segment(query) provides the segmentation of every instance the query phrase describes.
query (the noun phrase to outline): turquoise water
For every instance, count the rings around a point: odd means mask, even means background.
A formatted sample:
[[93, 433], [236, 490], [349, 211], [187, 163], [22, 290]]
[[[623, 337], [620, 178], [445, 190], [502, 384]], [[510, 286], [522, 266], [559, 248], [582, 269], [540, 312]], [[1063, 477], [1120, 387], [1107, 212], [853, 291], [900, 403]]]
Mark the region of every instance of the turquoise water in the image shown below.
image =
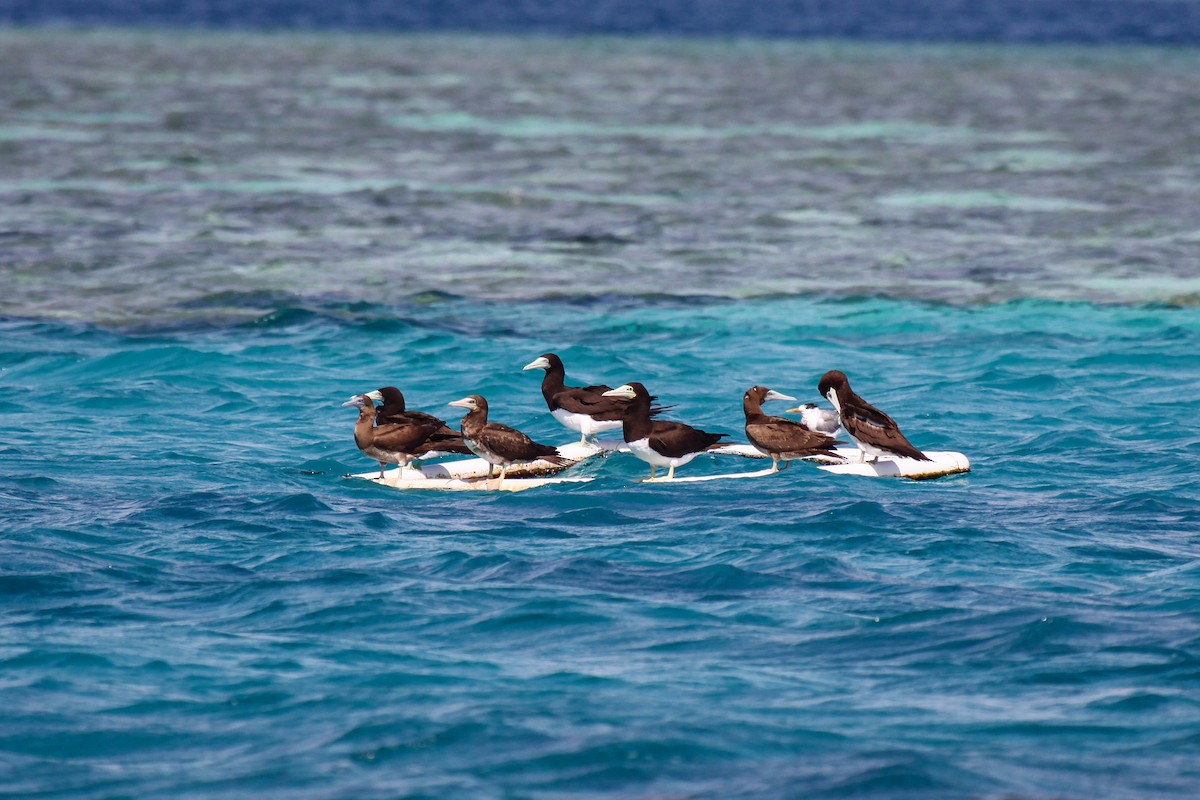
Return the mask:
[[[44, 321], [4, 324], [5, 409], [3, 702], [0, 742], [12, 797], [533, 797], [1189, 797], [1197, 785], [1200, 499], [1197, 310], [1024, 302], [969, 309], [882, 300], [483, 304], [448, 297], [422, 306], [290, 309], [238, 327], [133, 335]], [[571, 439], [542, 409], [537, 378], [519, 368], [552, 345], [582, 379], [643, 380], [689, 421], [739, 434], [741, 390], [758, 381], [812, 400], [821, 369], [845, 366], [865, 395], [889, 408], [920, 447], [960, 449], [974, 460], [972, 474], [925, 484], [833, 477], [801, 464], [772, 479], [672, 486], [638, 484], [645, 465], [620, 454], [578, 470], [595, 481], [509, 496], [401, 493], [342, 476], [372, 468], [354, 449], [345, 396], [386, 381], [404, 385], [412, 402], [434, 411], [466, 392], [484, 391], [498, 417], [550, 442]], [[730, 469], [712, 458], [687, 465], [689, 475]]]
[[[987, 50], [819, 45], [192, 35], [4, 31], [0, 202], [0, 455], [0, 796], [27, 798], [1193, 798], [1200, 787], [1200, 429], [1200, 317], [1198, 286], [1193, 55], [1165, 50]], [[642, 380], [682, 420], [741, 439], [741, 393], [754, 382], [815, 402], [819, 375], [839, 367], [922, 448], [967, 453], [972, 473], [926, 483], [831, 476], [802, 463], [764, 480], [644, 486], [645, 464], [620, 454], [576, 468], [594, 481], [514, 494], [401, 492], [344, 476], [373, 468], [353, 445], [349, 394], [395, 383], [415, 407], [458, 417], [445, 403], [474, 391], [488, 396], [495, 417], [548, 442], [573, 439], [544, 410], [536, 376], [520, 368], [547, 349], [560, 353], [574, 382]], [[695, 475], [746, 468], [739, 459], [700, 458], [680, 470]]]

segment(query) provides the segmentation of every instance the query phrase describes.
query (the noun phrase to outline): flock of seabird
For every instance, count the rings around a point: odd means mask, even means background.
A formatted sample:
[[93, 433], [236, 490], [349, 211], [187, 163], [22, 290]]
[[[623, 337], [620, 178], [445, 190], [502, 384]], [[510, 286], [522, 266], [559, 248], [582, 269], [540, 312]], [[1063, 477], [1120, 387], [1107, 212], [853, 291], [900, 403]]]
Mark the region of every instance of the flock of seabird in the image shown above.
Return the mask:
[[[356, 446], [367, 456], [379, 462], [381, 480], [387, 464], [397, 464], [402, 471], [421, 458], [453, 453], [474, 454], [489, 463], [488, 479], [499, 466], [501, 484], [512, 464], [542, 460], [558, 465], [574, 463], [553, 446], [539, 443], [520, 431], [490, 420], [487, 400], [476, 393], [448, 404], [467, 411], [457, 432], [436, 416], [407, 409], [402, 392], [393, 386], [354, 396], [344, 404], [361, 410], [354, 429]], [[817, 457], [840, 461], [835, 436], [841, 429], [859, 449], [859, 461], [874, 461], [888, 455], [927, 461], [931, 460], [908, 441], [892, 418], [856, 395], [843, 372], [832, 370], [823, 375], [817, 389], [834, 407], [829, 411], [809, 402], [786, 410], [801, 416], [799, 420], [764, 414], [762, 403], [798, 399], [756, 384], [743, 397], [746, 436], [755, 449], [772, 460], [772, 472], [786, 468], [792, 459]], [[683, 423], [656, 418], [665, 410], [641, 383], [633, 382], [614, 388], [604, 385], [573, 387], [565, 385], [565, 367], [557, 354], [545, 353], [523, 368], [545, 370], [541, 390], [549, 411], [562, 425], [580, 434], [580, 442], [619, 429], [630, 452], [649, 464], [652, 480], [660, 466], [668, 469], [667, 479], [674, 478], [675, 469], [704, 452], [723, 446], [726, 434], [707, 432]]]

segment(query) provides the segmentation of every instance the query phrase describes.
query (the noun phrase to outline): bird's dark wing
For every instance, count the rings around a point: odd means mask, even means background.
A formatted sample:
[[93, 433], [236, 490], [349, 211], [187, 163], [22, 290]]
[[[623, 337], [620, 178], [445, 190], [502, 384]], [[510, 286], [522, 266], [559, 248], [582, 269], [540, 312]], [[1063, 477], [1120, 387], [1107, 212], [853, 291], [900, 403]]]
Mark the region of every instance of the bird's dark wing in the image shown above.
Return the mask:
[[860, 441], [902, 456], [925, 461], [932, 460], [912, 445], [902, 433], [893, 419], [885, 413], [868, 404], [854, 404], [844, 404], [840, 412], [843, 425], [851, 436]]
[[827, 455], [834, 455], [833, 448], [837, 443], [834, 439], [822, 433], [813, 431], [800, 423], [784, 418], [764, 415], [746, 423], [745, 429], [747, 436], [753, 444], [769, 452], [779, 454], [792, 454], [821, 453]]
[[373, 430], [373, 442], [375, 446], [385, 450], [411, 454], [437, 429], [437, 420], [432, 423], [413, 422], [409, 423], [387, 423], [376, 426]]
[[546, 456], [556, 456], [558, 451], [555, 447], [538, 443], [520, 431], [505, 425], [489, 422], [483, 430], [474, 438], [476, 442], [485, 448], [507, 459], [520, 460], [530, 460]]
[[446, 426], [445, 421], [427, 413], [419, 411], [405, 411], [384, 413], [384, 409], [378, 409], [376, 419], [377, 423], [413, 423], [428, 424], [435, 423], [440, 426]]
[[656, 451], [667, 457], [676, 458], [692, 453], [700, 452], [718, 443], [727, 434], [707, 432], [679, 422], [655, 420], [649, 439], [650, 446]]
[[554, 394], [551, 403], [554, 408], [560, 408], [571, 413], [586, 414], [598, 420], [618, 421], [622, 419], [627, 403], [621, 398], [603, 396], [603, 392], [610, 390], [605, 386], [590, 386], [588, 387], [569, 387]]
[[419, 446], [415, 452], [418, 455], [434, 452], [465, 454], [472, 454], [459, 432], [444, 426], [442, 428], [433, 432], [426, 441]]

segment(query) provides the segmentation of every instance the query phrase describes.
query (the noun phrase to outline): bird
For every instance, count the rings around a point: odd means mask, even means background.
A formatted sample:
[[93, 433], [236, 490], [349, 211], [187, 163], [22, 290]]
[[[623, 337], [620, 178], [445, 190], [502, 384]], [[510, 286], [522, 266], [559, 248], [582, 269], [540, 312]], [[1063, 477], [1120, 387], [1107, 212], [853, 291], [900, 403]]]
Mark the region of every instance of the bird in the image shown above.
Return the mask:
[[786, 413], [796, 413], [801, 415], [801, 423], [810, 430], [833, 437], [841, 426], [840, 420], [837, 412], [833, 410], [823, 409], [812, 403], [805, 403], [793, 408], [786, 409]]
[[768, 401], [797, 399], [771, 390], [763, 385], [756, 385], [747, 390], [743, 397], [746, 435], [755, 448], [772, 458], [772, 472], [779, 472], [781, 460], [785, 469], [792, 459], [816, 455], [839, 458], [834, 450], [835, 440], [824, 433], [813, 431], [801, 423], [781, 417], [768, 415], [762, 412], [762, 403]]
[[561, 456], [555, 447], [538, 443], [520, 431], [505, 425], [488, 421], [488, 403], [482, 395], [474, 394], [449, 403], [450, 406], [464, 408], [468, 410], [461, 423], [461, 432], [466, 445], [478, 456], [488, 462], [488, 480], [492, 478], [494, 466], [500, 466], [500, 474], [496, 489], [501, 486], [511, 465], [515, 463], [543, 460], [562, 466], [572, 464], [572, 460]]
[[841, 424], [860, 450], [860, 463], [866, 460], [875, 461], [882, 455], [893, 455], [925, 461], [932, 460], [908, 441], [892, 418], [885, 413], [869, 404], [853, 391], [845, 374], [836, 369], [824, 373], [818, 384], [818, 391], [831, 402], [838, 413]]
[[367, 394], [358, 394], [341, 405], [358, 407], [360, 412], [354, 428], [355, 443], [366, 456], [378, 461], [380, 465], [380, 481], [384, 478], [385, 464], [392, 463], [399, 465], [401, 478], [405, 468], [420, 455], [434, 449], [429, 439], [445, 424], [440, 420], [427, 414], [428, 421], [416, 420], [375, 425], [376, 413], [373, 400]]
[[375, 402], [380, 404], [376, 410], [376, 423], [388, 422], [387, 418], [395, 414], [402, 414], [407, 412], [407, 407], [404, 395], [397, 387], [387, 386], [364, 394]]
[[[565, 369], [561, 358], [553, 353], [545, 353], [523, 367], [523, 370], [541, 369], [545, 371], [541, 391], [552, 416], [564, 426], [581, 434], [580, 445], [600, 433], [621, 429], [625, 404], [623, 400], [607, 396], [603, 393], [611, 391], [611, 387], [604, 385], [573, 387], [565, 386]], [[665, 409], [652, 406], [651, 417]]]
[[651, 465], [650, 479], [654, 480], [657, 467], [664, 466], [669, 468], [667, 479], [673, 479], [675, 468], [689, 462], [699, 454], [717, 445], [727, 434], [707, 432], [679, 422], [651, 419], [651, 396], [642, 383], [633, 382], [605, 392], [603, 396], [622, 398], [627, 402], [623, 419], [623, 437], [630, 450], [639, 458]]
[[397, 387], [389, 386], [366, 393], [367, 398], [382, 404], [376, 409], [376, 425], [386, 423], [431, 425], [436, 422], [438, 426], [430, 436], [419, 455], [432, 456], [452, 453], [459, 454], [471, 454], [460, 433], [447, 425], [444, 420], [421, 411], [407, 410], [404, 395]]

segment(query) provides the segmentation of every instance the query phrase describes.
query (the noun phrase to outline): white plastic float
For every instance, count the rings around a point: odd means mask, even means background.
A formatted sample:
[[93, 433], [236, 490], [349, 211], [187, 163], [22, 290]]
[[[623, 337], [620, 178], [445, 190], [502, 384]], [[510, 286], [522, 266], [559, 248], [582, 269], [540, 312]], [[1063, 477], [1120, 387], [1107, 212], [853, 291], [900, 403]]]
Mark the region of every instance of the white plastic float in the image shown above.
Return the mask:
[[[895, 456], [882, 456], [875, 462], [859, 462], [860, 452], [855, 446], [834, 448], [843, 460], [834, 462], [820, 456], [804, 459], [819, 462], [819, 468], [830, 473], [874, 477], [901, 477], [917, 480], [928, 480], [955, 474], [965, 473], [971, 470], [969, 459], [964, 454], [952, 451], [923, 451], [931, 460], [925, 461]], [[720, 454], [737, 455], [750, 458], [768, 458], [750, 444], [731, 444], [709, 451]], [[759, 473], [736, 473], [728, 476], [706, 476], [710, 478], [729, 477], [733, 478], [755, 476]], [[771, 474], [769, 469], [764, 474]]]
[[[464, 459], [405, 468], [402, 479], [398, 469], [388, 470], [381, 481], [377, 470], [351, 475], [399, 489], [426, 489], [448, 491], [505, 491], [516, 492], [548, 485], [591, 482], [591, 477], [553, 477], [558, 473], [596, 456], [616, 451], [629, 451], [623, 441], [603, 440], [588, 443], [573, 442], [558, 447], [559, 454], [571, 460], [571, 464], [559, 465], [541, 460], [513, 465], [503, 483], [487, 479], [488, 463], [480, 458]], [[872, 477], [901, 477], [917, 480], [927, 480], [971, 471], [970, 462], [964, 454], [951, 451], [925, 451], [931, 461], [925, 462], [908, 458], [884, 456], [873, 462], [859, 462], [859, 450], [854, 447], [837, 447], [836, 451], [843, 460], [835, 461], [820, 457], [805, 459], [817, 462], [820, 469], [831, 473]], [[769, 469], [736, 473], [644, 479], [645, 483], [691, 483], [721, 480], [764, 477], [775, 474]], [[708, 451], [714, 454], [761, 459], [768, 458], [750, 444], [730, 444]]]
[[572, 461], [568, 464], [560, 465], [541, 460], [513, 465], [502, 483], [498, 482], [499, 468], [494, 469], [494, 478], [487, 480], [489, 464], [482, 458], [463, 459], [405, 468], [402, 477], [399, 468], [386, 471], [381, 481], [378, 471], [354, 474], [350, 477], [366, 479], [397, 489], [428, 489], [448, 491], [506, 491], [515, 492], [548, 485], [568, 483], [585, 483], [591, 481], [592, 477], [550, 477], [592, 457], [624, 447], [624, 442], [581, 443], [577, 441], [557, 448], [560, 455]]
[[769, 469], [746, 472], [696, 476], [690, 475], [672, 478], [663, 477], [647, 478], [642, 479], [641, 483], [691, 483], [733, 479], [765, 477], [773, 474], [773, 470]]
[[902, 477], [914, 480], [929, 480], [951, 475], [970, 472], [971, 468], [969, 460], [964, 454], [952, 451], [923, 451], [930, 461], [924, 461], [903, 457], [880, 457], [877, 461], [858, 463], [859, 451], [855, 448], [838, 448], [839, 453], [845, 453], [846, 463], [831, 463], [818, 466], [822, 470], [837, 474], [856, 475], [868, 477]]

